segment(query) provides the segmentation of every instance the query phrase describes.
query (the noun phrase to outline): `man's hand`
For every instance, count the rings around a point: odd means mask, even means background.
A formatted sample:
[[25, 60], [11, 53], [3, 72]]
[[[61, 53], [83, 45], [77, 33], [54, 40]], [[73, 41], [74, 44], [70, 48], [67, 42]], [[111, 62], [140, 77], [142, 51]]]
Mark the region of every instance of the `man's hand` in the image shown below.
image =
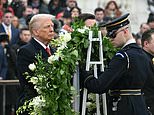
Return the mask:
[[85, 86], [85, 82], [89, 79], [90, 79], [94, 77], [93, 74], [94, 74], [92, 70], [88, 71], [85, 71], [83, 75], [84, 77], [84, 88]]

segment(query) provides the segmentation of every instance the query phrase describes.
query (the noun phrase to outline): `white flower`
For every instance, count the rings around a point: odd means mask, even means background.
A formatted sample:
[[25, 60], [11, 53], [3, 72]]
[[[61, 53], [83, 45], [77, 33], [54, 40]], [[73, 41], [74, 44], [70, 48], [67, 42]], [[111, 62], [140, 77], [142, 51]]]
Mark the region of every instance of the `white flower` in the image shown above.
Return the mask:
[[[38, 96], [33, 98], [32, 101], [30, 101], [28, 106], [31, 107], [33, 107], [33, 110], [31, 111], [30, 112], [31, 115], [40, 115], [40, 112], [42, 112], [44, 107], [46, 106], [45, 98], [41, 95]], [[25, 104], [26, 106], [28, 105], [26, 104]]]
[[60, 39], [65, 42], [67, 42], [71, 40], [71, 34], [70, 33], [66, 33], [64, 34], [60, 34]]
[[63, 45], [62, 45], [56, 49], [59, 50], [57, 51], [62, 50], [66, 47]]
[[86, 30], [90, 30], [90, 28], [86, 26], [82, 27]]
[[[67, 42], [63, 41], [65, 42], [62, 42], [60, 47], [65, 48], [67, 47]], [[63, 50], [63, 49], [62, 48], [62, 50]]]
[[58, 49], [56, 53], [55, 51], [55, 60], [59, 60], [59, 57], [63, 57], [62, 50]]
[[58, 53], [54, 53], [56, 54], [54, 55], [52, 55], [49, 57], [48, 58], [48, 63], [52, 64], [54, 61], [59, 60], [59, 55], [56, 55]]
[[40, 97], [38, 96], [36, 97], [34, 97], [32, 102], [33, 102], [34, 105], [39, 105], [41, 101]]
[[28, 66], [31, 71], [34, 71], [36, 69], [36, 65], [33, 63]]
[[54, 61], [58, 61], [60, 56], [59, 55], [55, 55], [54, 57]]
[[77, 29], [77, 31], [81, 33], [85, 33], [85, 29], [79, 29], [81, 28]]
[[52, 63], [54, 60], [54, 55], [50, 55], [52, 56], [48, 57], [48, 63], [52, 64]]
[[77, 29], [77, 31], [83, 34], [84, 34], [86, 30], [90, 30], [90, 28], [86, 26], [85, 26], [82, 28]]
[[66, 42], [70, 41], [71, 40], [71, 36], [70, 33], [66, 33], [65, 35], [64, 33], [64, 38]]
[[40, 88], [35, 85], [34, 88], [34, 90], [35, 88], [39, 95], [40, 93], [41, 95], [41, 91]]
[[43, 106], [45, 106], [45, 101], [43, 97], [41, 96], [36, 96], [38, 97], [34, 97], [31, 103], [34, 105], [34, 109], [39, 108], [37, 109], [42, 109]]
[[30, 80], [30, 82], [34, 83], [32, 84], [37, 84], [38, 82], [38, 78], [36, 77], [31, 77]]

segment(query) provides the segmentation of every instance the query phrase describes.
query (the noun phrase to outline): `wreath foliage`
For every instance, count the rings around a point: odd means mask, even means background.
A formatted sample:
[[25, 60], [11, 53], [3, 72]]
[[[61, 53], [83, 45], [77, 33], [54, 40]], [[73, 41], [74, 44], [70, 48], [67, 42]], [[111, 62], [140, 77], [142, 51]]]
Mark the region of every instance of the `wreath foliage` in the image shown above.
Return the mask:
[[[96, 25], [90, 28], [86, 28], [83, 22], [81, 21], [77, 21], [73, 23], [72, 27], [74, 31], [70, 34], [68, 33], [64, 35], [60, 35], [59, 38], [53, 40], [51, 43], [52, 46], [56, 47], [57, 50], [54, 55], [50, 56], [48, 59], [48, 61], [44, 61], [41, 57], [41, 55], [37, 55], [37, 63], [30, 64], [29, 67], [33, 72], [33, 76], [28, 75], [27, 73], [27, 77], [34, 85], [34, 87], [38, 93], [38, 96], [28, 101], [21, 107], [17, 110], [17, 113], [20, 113], [26, 110], [29, 110], [29, 114], [32, 115], [73, 115], [77, 114], [72, 108], [73, 97], [75, 94], [75, 89], [72, 87], [71, 82], [72, 77], [76, 70], [76, 65], [77, 67], [78, 62], [83, 63], [86, 61], [87, 48], [88, 48], [89, 43], [88, 39], [89, 31], [93, 31], [94, 38], [95, 37], [96, 37], [99, 29]], [[107, 61], [111, 59], [111, 58], [114, 54], [116, 50], [117, 49], [113, 48], [109, 40], [105, 37], [104, 36], [103, 41], [104, 60], [107, 65]], [[94, 52], [98, 49], [98, 44], [94, 44], [92, 52], [94, 55], [93, 59], [97, 59], [98, 57], [98, 53]]]

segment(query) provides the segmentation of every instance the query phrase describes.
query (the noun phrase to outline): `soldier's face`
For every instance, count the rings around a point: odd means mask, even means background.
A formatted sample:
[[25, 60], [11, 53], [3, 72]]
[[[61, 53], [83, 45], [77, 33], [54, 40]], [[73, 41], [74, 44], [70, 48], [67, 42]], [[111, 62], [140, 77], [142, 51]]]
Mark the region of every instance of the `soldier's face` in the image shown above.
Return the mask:
[[113, 37], [111, 39], [111, 43], [112, 43], [114, 47], [119, 48], [117, 47], [121, 47], [125, 44], [126, 40], [124, 36], [124, 29], [119, 29], [119, 30], [115, 32]]

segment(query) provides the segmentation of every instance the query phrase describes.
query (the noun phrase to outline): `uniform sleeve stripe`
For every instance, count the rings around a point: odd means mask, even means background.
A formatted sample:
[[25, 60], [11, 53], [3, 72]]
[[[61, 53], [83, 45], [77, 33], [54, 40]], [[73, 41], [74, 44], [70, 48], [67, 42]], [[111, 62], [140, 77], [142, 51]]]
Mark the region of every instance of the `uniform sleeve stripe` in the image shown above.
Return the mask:
[[123, 58], [124, 58], [124, 55], [120, 53], [116, 53], [116, 56], [119, 55]]

